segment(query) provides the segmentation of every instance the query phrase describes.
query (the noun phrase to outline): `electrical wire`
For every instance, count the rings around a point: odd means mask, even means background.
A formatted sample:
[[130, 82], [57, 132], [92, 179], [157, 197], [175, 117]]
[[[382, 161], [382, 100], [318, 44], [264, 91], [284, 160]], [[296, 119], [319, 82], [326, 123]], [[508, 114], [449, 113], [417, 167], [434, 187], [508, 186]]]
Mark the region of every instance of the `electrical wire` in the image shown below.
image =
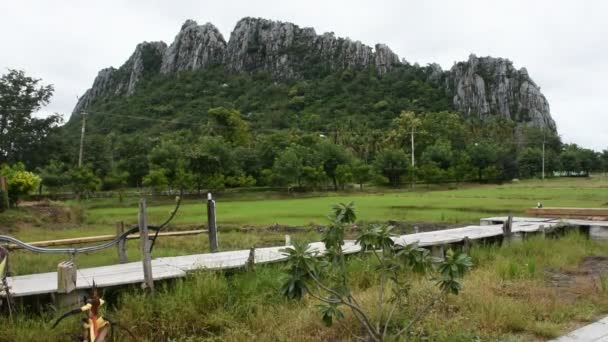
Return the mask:
[[[6, 235], [0, 235], [0, 241], [11, 243], [33, 252], [45, 254], [62, 254], [67, 253], [73, 255], [80, 253], [87, 253], [105, 249], [113, 246], [122, 240], [126, 239], [128, 235], [135, 233], [139, 231], [139, 226], [134, 226], [127, 231], [119, 235], [114, 239], [110, 241], [97, 245], [75, 248], [47, 248], [34, 246], [13, 237]], [[169, 224], [175, 216], [180, 205], [181, 201], [181, 196], [180, 199], [177, 203], [175, 208], [169, 218], [165, 222], [158, 226], [152, 225], [148, 226], [149, 229], [154, 230], [158, 232]], [[156, 233], [155, 238], [159, 235]]]

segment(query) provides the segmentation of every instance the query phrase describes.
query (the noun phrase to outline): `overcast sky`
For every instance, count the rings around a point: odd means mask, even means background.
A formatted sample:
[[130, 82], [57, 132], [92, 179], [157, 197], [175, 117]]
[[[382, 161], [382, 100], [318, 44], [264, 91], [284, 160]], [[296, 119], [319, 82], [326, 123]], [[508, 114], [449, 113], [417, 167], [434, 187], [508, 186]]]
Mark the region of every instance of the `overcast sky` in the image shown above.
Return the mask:
[[462, 1], [450, 0], [338, 1], [328, 0], [284, 1], [239, 1], [233, 0], [211, 1], [110, 0], [98, 1], [51, 1], [5, 0], [0, 2], [0, 72], [4, 74], [7, 68], [23, 69], [28, 74], [55, 85], [55, 95], [44, 111], [63, 113], [67, 121], [78, 97], [90, 87], [99, 69], [110, 66], [119, 67], [130, 55], [138, 42], [162, 40], [170, 44], [186, 19], [215, 23], [227, 41], [236, 22], [242, 17], [249, 16], [292, 22], [301, 26], [314, 27], [319, 34], [327, 31], [368, 44], [386, 43], [402, 58], [423, 65], [436, 61], [446, 70], [456, 61], [466, 60], [470, 53], [510, 58], [517, 68], [525, 67], [549, 101], [552, 115], [565, 142], [572, 142], [598, 150], [608, 148], [608, 117], [604, 114], [608, 106], [608, 27], [608, 1], [514, 0], [506, 1], [478, 0]]

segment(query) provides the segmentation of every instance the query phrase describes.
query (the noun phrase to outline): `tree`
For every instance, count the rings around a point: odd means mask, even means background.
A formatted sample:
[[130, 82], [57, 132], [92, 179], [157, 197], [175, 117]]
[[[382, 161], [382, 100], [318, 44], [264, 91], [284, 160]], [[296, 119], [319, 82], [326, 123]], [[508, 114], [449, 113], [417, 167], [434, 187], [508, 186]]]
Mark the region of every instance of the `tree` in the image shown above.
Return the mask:
[[468, 148], [467, 152], [469, 156], [471, 164], [477, 169], [478, 175], [478, 181], [482, 182], [483, 176], [483, 170], [489, 167], [495, 163], [497, 159], [497, 148], [493, 143], [488, 141], [473, 144]]
[[542, 171], [542, 151], [537, 148], [526, 148], [519, 154], [518, 159], [518, 166], [520, 177], [528, 178], [529, 177], [533, 177]]
[[380, 152], [377, 156], [374, 162], [374, 166], [378, 173], [386, 177], [392, 186], [397, 187], [400, 183], [401, 177], [406, 174], [409, 166], [409, 158], [407, 154], [401, 150], [388, 149]]
[[168, 186], [169, 182], [166, 176], [166, 171], [163, 169], [152, 169], [143, 179], [143, 186], [151, 187], [154, 191], [159, 192], [166, 188]]
[[358, 160], [352, 165], [351, 171], [352, 170], [353, 179], [358, 185], [359, 183], [360, 190], [363, 190], [363, 184], [370, 181], [372, 177], [372, 170], [371, 166], [362, 161]]
[[6, 178], [8, 183], [8, 194], [10, 205], [16, 207], [19, 201], [20, 197], [38, 188], [41, 181], [40, 177], [31, 172], [27, 171], [23, 163], [17, 163], [12, 166], [5, 165], [0, 168], [0, 175]]
[[295, 148], [291, 147], [282, 152], [276, 159], [273, 168], [273, 172], [276, 182], [281, 185], [289, 186], [295, 184], [302, 186], [302, 173], [303, 169], [302, 158], [298, 154]]
[[73, 191], [76, 195], [78, 200], [81, 200], [82, 196], [87, 194], [96, 190], [100, 187], [101, 183], [100, 179], [95, 175], [89, 167], [85, 166], [81, 166], [72, 169], [69, 173], [69, 184]]
[[54, 90], [52, 85], [42, 85], [40, 80], [29, 77], [22, 71], [9, 69], [7, 74], [0, 76], [0, 164], [22, 162], [28, 167], [32, 168], [43, 165], [46, 161], [42, 161], [38, 158], [47, 154], [41, 152], [50, 148], [44, 143], [55, 125], [60, 122], [61, 118], [58, 114], [51, 115], [45, 118], [35, 118], [31, 115], [44, 106], [48, 104]]
[[444, 170], [439, 167], [438, 164], [432, 161], [427, 161], [422, 164], [418, 171], [424, 181], [431, 184], [438, 183], [443, 179], [445, 179], [444, 174], [445, 176]]
[[214, 131], [218, 132], [222, 136], [228, 141], [236, 145], [244, 145], [250, 142], [251, 138], [249, 130], [249, 125], [242, 119], [241, 114], [238, 110], [221, 107], [209, 109], [208, 113], [214, 121]]
[[608, 172], [608, 149], [604, 149], [601, 154], [600, 158], [602, 165], [602, 171], [604, 172]]
[[564, 150], [562, 152], [559, 157], [562, 171], [565, 171], [568, 176], [572, 175], [572, 173], [579, 173], [583, 171], [581, 163], [579, 147], [575, 144], [569, 144], [564, 146]]
[[39, 174], [41, 178], [41, 184], [50, 190], [56, 190], [68, 185], [69, 183], [68, 167], [63, 163], [59, 161], [55, 160], [51, 160], [49, 164], [46, 167], [39, 169]]
[[342, 146], [338, 145], [332, 143], [327, 141], [323, 141], [317, 145], [317, 149], [320, 157], [323, 169], [326, 175], [331, 179], [333, 184], [334, 190], [338, 191], [338, 178], [336, 172], [339, 166], [349, 164], [350, 160], [350, 157], [346, 151]]
[[129, 176], [128, 172], [119, 170], [116, 166], [103, 178], [102, 189], [105, 190], [118, 190], [119, 202], [122, 203], [123, 199], [123, 193], [128, 184], [128, 180]]
[[433, 162], [438, 167], [445, 170], [452, 166], [453, 160], [453, 153], [450, 142], [445, 140], [438, 140], [434, 145], [428, 146], [422, 155], [422, 162]]
[[[246, 184], [251, 184], [251, 180], [247, 179], [247, 175], [243, 175], [243, 170], [238, 170], [238, 166], [235, 163], [230, 147], [222, 137], [203, 137], [194, 144], [187, 145], [185, 155], [187, 162], [187, 167], [193, 174], [195, 183], [198, 191], [203, 187], [217, 189], [218, 187], [223, 188], [226, 184], [218, 184], [219, 179], [226, 179], [230, 178], [231, 187], [242, 181]], [[241, 159], [243, 163], [250, 162], [250, 160], [245, 161]]]
[[135, 134], [133, 135], [125, 135], [120, 138], [115, 145], [113, 152], [116, 159], [118, 169], [129, 174], [128, 181], [128, 185], [139, 187], [142, 186], [143, 177], [149, 173], [149, 164], [148, 155], [153, 146], [153, 141], [142, 134]]
[[[307, 295], [320, 302], [319, 306], [322, 320], [328, 326], [344, 317], [342, 310], [350, 310], [364, 329], [367, 338], [354, 335], [357, 339], [374, 341], [397, 340], [406, 336], [413, 326], [422, 319], [439, 300], [448, 296], [459, 294], [462, 286], [460, 279], [472, 266], [472, 259], [466, 254], [449, 250], [444, 260], [439, 260], [430, 256], [429, 250], [421, 248], [415, 244], [405, 245], [396, 244], [392, 234], [392, 227], [381, 225], [363, 226], [356, 241], [361, 248], [361, 253], [368, 255], [376, 261], [378, 274], [377, 295], [372, 297], [377, 299], [373, 308], [364, 306], [355, 297], [352, 292], [346, 265], [346, 258], [342, 250], [346, 230], [356, 219], [353, 203], [345, 204], [334, 205], [329, 225], [322, 236], [326, 252], [322, 255], [314, 253], [308, 245], [295, 243], [293, 247], [281, 250], [287, 256], [286, 265], [286, 279], [281, 289], [284, 296], [291, 299], [300, 299]], [[403, 326], [392, 324], [393, 314], [397, 309], [405, 311], [410, 304], [408, 297], [414, 278], [412, 274], [431, 276], [437, 286], [432, 298]], [[372, 314], [375, 310], [376, 317]]]
[[344, 190], [346, 184], [352, 182], [353, 178], [352, 168], [351, 165], [344, 164], [340, 164], [336, 169], [335, 173], [335, 177], [337, 181], [337, 183], [342, 190]]

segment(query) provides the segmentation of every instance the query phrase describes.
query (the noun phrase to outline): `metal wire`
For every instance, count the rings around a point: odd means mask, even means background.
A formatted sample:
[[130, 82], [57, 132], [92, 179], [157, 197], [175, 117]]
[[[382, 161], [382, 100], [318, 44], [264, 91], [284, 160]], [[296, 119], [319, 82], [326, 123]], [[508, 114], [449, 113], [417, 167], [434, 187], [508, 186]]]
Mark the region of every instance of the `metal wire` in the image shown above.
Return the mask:
[[[97, 245], [75, 248], [74, 247], [68, 248], [47, 248], [34, 246], [13, 237], [5, 235], [0, 235], [0, 242], [5, 242], [12, 243], [32, 252], [47, 254], [59, 254], [66, 253], [74, 255], [80, 253], [92, 252], [109, 248], [115, 245], [126, 238], [129, 235], [139, 231], [139, 226], [134, 226], [127, 231], [119, 235], [114, 239], [110, 241]], [[157, 232], [169, 224], [176, 214], [180, 206], [181, 198], [177, 203], [175, 208], [168, 219], [164, 223], [159, 226], [148, 226], [148, 228]], [[153, 238], [156, 239], [157, 235]]]

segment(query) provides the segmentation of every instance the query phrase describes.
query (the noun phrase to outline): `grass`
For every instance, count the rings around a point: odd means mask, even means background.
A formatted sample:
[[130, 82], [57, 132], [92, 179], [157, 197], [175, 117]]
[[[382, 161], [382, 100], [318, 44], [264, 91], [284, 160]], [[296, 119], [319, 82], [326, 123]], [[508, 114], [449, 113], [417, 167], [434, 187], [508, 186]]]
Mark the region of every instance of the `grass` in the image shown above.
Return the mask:
[[[326, 212], [328, 207], [336, 202], [356, 202], [359, 219], [365, 221], [384, 221], [389, 219], [416, 222], [430, 222], [463, 223], [476, 222], [483, 216], [511, 213], [523, 213], [524, 209], [533, 206], [540, 200], [545, 206], [599, 207], [608, 205], [608, 198], [605, 193], [608, 188], [608, 180], [603, 177], [587, 179], [556, 179], [544, 181], [525, 181], [506, 185], [465, 186], [461, 189], [443, 190], [392, 191], [387, 193], [333, 193], [315, 197], [300, 198], [294, 197], [266, 200], [229, 200], [223, 203], [220, 196], [217, 206], [218, 223], [255, 226], [276, 224], [293, 225], [319, 224], [324, 222], [322, 213]], [[89, 210], [89, 223], [94, 223], [112, 224], [119, 220], [133, 221], [137, 212], [136, 205], [129, 208], [96, 208]], [[188, 202], [181, 208], [181, 212], [176, 220], [176, 224], [191, 225], [201, 224], [205, 220], [206, 208], [199, 203]], [[172, 210], [172, 205], [159, 205], [150, 209], [149, 214], [153, 220], [160, 220]], [[88, 205], [95, 206], [95, 200]]]
[[[543, 181], [533, 180], [500, 185], [462, 185], [457, 189], [436, 189], [419, 188], [415, 191], [401, 190], [381, 190], [373, 189], [365, 193], [324, 193], [287, 196], [275, 193], [227, 194], [220, 194], [217, 203], [217, 219], [220, 232], [220, 247], [225, 250], [278, 245], [284, 243], [284, 234], [291, 234], [292, 238], [307, 241], [319, 240], [319, 235], [314, 227], [327, 223], [324, 217], [331, 205], [340, 202], [356, 202], [358, 220], [365, 222], [386, 222], [391, 220], [415, 223], [425, 222], [457, 225], [476, 224], [481, 217], [503, 215], [508, 213], [523, 214], [525, 208], [533, 206], [540, 200], [545, 206], [599, 207], [608, 205], [608, 178], [604, 177], [587, 178], [560, 178]], [[90, 200], [77, 203], [60, 204], [69, 208], [68, 221], [59, 223], [24, 208], [0, 214], [0, 233], [6, 233], [25, 241], [36, 241], [98, 235], [115, 234], [115, 222], [123, 221], [129, 224], [137, 224], [137, 198], [127, 198], [121, 205], [115, 198]], [[65, 259], [65, 255], [43, 255], [26, 252], [16, 252], [11, 254], [13, 274], [23, 274], [55, 270], [58, 262]], [[206, 235], [195, 236], [160, 239], [154, 253], [155, 257], [208, 252]], [[201, 201], [185, 200], [170, 229], [189, 229], [202, 228], [206, 223], [206, 207]], [[113, 248], [90, 255], [78, 255], [76, 260], [80, 268], [118, 263], [118, 256]], [[163, 222], [175, 206], [170, 200], [154, 198], [149, 200], [149, 223]], [[129, 258], [139, 261], [139, 248], [136, 241], [130, 241], [128, 247]], [[266, 228], [275, 224], [302, 228], [297, 231], [284, 232]]]
[[[411, 340], [454, 341], [488, 340], [495, 341], [512, 341], [545, 340], [561, 335], [576, 326], [590, 321], [608, 311], [608, 291], [603, 287], [601, 277], [586, 280], [598, 286], [587, 286], [583, 283], [564, 288], [553, 286], [546, 276], [545, 271], [552, 270], [572, 275], [586, 256], [608, 255], [608, 244], [593, 241], [574, 233], [556, 240], [533, 237], [519, 244], [476, 246], [470, 252], [477, 265], [464, 281], [464, 289], [460, 296], [453, 296], [436, 306], [429, 315], [412, 333]], [[288, 301], [279, 294], [283, 265], [269, 265], [256, 268], [256, 272], [236, 271], [228, 273], [214, 272], [200, 272], [183, 279], [159, 284], [157, 296], [148, 297], [135, 287], [121, 293], [111, 292], [107, 293], [109, 315], [131, 329], [142, 340], [200, 341], [285, 340], [314, 341], [349, 340], [349, 331], [361, 332], [355, 319], [348, 313], [343, 321], [329, 328], [322, 324], [315, 301], [308, 299], [301, 301]], [[67, 333], [79, 328], [77, 317], [64, 321], [57, 330], [49, 330], [50, 323], [57, 313], [44, 311], [36, 316], [19, 313], [11, 325], [6, 317], [0, 317], [0, 341], [27, 341], [36, 339], [42, 330], [48, 340], [64, 340]], [[374, 260], [360, 255], [350, 259], [348, 266], [352, 285], [356, 297], [369, 312], [374, 310], [375, 287], [377, 283]], [[419, 308], [428, 298], [429, 282], [418, 277], [413, 286], [410, 302]], [[413, 315], [415, 308], [397, 313], [397, 322], [407, 322]], [[396, 330], [402, 323], [390, 327]], [[124, 332], [119, 339], [126, 340]]]

